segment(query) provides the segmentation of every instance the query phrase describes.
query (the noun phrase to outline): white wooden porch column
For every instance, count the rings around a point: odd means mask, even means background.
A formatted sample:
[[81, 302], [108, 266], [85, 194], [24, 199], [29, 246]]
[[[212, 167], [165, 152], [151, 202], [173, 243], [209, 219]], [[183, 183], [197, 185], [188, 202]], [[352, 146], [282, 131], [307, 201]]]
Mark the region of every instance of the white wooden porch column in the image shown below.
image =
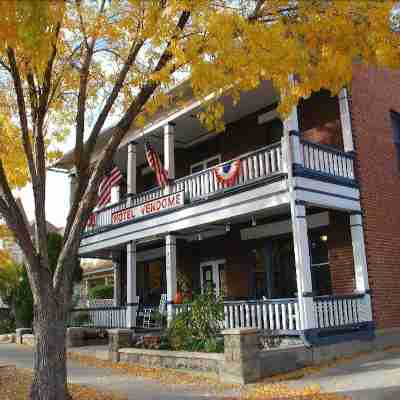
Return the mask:
[[[133, 195], [137, 193], [137, 146], [136, 142], [131, 142], [128, 144], [127, 163], [127, 195]], [[132, 199], [131, 196], [128, 200], [128, 204], [132, 204]]]
[[173, 301], [175, 297], [177, 290], [177, 285], [176, 262], [176, 236], [169, 234], [166, 237], [166, 270], [167, 292], [167, 314], [168, 326], [173, 318]]
[[355, 273], [355, 280], [356, 292], [365, 293], [363, 301], [362, 320], [365, 321], [372, 321], [372, 315], [371, 300], [369, 292], [370, 290], [368, 276], [367, 264], [365, 246], [364, 240], [363, 221], [361, 214], [350, 214], [350, 223], [352, 242]]
[[127, 194], [136, 194], [137, 192], [136, 181], [137, 183], [137, 146], [136, 142], [131, 142], [128, 144], [127, 165]]
[[343, 88], [339, 94], [339, 104], [340, 112], [341, 126], [343, 141], [344, 151], [349, 152], [354, 151], [354, 147], [352, 131], [350, 110], [349, 109], [348, 92], [346, 88]]
[[291, 206], [293, 237], [294, 245], [296, 269], [297, 284], [299, 308], [300, 320], [300, 330], [306, 330], [316, 328], [316, 322], [312, 291], [312, 282], [309, 244], [305, 205], [293, 202]]
[[113, 265], [114, 285], [114, 289], [113, 293], [114, 301], [114, 306], [120, 306], [121, 304], [121, 263], [117, 260], [113, 260]]
[[168, 174], [168, 179], [175, 179], [175, 165], [174, 144], [174, 140], [175, 126], [172, 124], [168, 124], [164, 126], [164, 167]]
[[136, 242], [133, 241], [127, 244], [127, 298], [126, 321], [126, 328], [134, 328], [136, 325], [136, 319], [139, 302], [136, 291], [136, 266], [137, 262], [136, 255]]

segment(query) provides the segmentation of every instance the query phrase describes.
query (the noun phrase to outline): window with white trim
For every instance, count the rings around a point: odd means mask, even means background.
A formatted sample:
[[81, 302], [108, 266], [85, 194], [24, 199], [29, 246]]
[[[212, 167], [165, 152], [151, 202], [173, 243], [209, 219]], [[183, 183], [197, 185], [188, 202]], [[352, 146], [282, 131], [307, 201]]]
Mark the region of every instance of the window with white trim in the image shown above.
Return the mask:
[[206, 169], [221, 163], [221, 156], [219, 153], [218, 155], [211, 157], [191, 165], [190, 168], [190, 173], [192, 174]]

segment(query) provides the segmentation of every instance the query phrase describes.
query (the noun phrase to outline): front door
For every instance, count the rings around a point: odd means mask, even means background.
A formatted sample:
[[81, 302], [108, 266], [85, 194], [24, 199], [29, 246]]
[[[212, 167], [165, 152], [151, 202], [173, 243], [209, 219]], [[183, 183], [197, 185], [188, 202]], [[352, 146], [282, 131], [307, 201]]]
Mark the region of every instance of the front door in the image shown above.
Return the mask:
[[202, 291], [204, 294], [205, 289], [210, 287], [214, 290], [216, 295], [219, 296], [223, 294], [224, 280], [224, 272], [225, 260], [216, 260], [213, 261], [201, 263], [200, 267], [201, 285]]

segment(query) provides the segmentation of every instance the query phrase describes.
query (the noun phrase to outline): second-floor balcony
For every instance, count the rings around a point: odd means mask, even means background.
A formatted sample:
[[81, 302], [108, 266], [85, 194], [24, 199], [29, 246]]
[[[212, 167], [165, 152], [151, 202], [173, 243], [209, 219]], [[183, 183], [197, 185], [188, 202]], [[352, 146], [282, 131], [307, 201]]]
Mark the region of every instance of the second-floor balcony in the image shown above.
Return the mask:
[[[289, 173], [298, 176], [306, 177], [335, 184], [350, 186], [355, 186], [354, 159], [353, 153], [347, 153], [332, 147], [319, 144], [306, 140], [300, 140], [298, 136], [292, 135], [286, 145], [284, 139], [278, 142], [241, 155], [231, 160], [189, 175], [171, 181], [166, 188], [156, 188], [136, 194], [127, 196], [118, 202], [94, 212], [83, 234], [84, 237], [96, 234], [128, 224], [133, 224], [147, 218], [155, 218], [162, 213], [172, 212], [177, 209], [225, 197], [263, 185], [267, 185], [278, 180], [285, 181]], [[228, 185], [219, 181], [215, 171], [238, 161], [240, 165], [239, 171], [233, 183]], [[291, 159], [292, 165], [288, 166]]]

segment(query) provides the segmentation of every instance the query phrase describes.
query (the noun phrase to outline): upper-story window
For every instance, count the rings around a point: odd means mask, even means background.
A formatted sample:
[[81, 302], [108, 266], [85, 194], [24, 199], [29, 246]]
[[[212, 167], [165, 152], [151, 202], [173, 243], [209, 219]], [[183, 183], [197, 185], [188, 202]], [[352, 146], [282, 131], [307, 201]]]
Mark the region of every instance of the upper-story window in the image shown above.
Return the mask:
[[394, 143], [396, 148], [397, 154], [397, 164], [399, 172], [400, 170], [400, 113], [396, 112], [392, 110], [391, 113], [392, 129], [393, 127]]
[[190, 166], [190, 172], [191, 174], [202, 171], [203, 170], [209, 168], [218, 164], [221, 163], [221, 155], [219, 154], [217, 155], [201, 161]]

